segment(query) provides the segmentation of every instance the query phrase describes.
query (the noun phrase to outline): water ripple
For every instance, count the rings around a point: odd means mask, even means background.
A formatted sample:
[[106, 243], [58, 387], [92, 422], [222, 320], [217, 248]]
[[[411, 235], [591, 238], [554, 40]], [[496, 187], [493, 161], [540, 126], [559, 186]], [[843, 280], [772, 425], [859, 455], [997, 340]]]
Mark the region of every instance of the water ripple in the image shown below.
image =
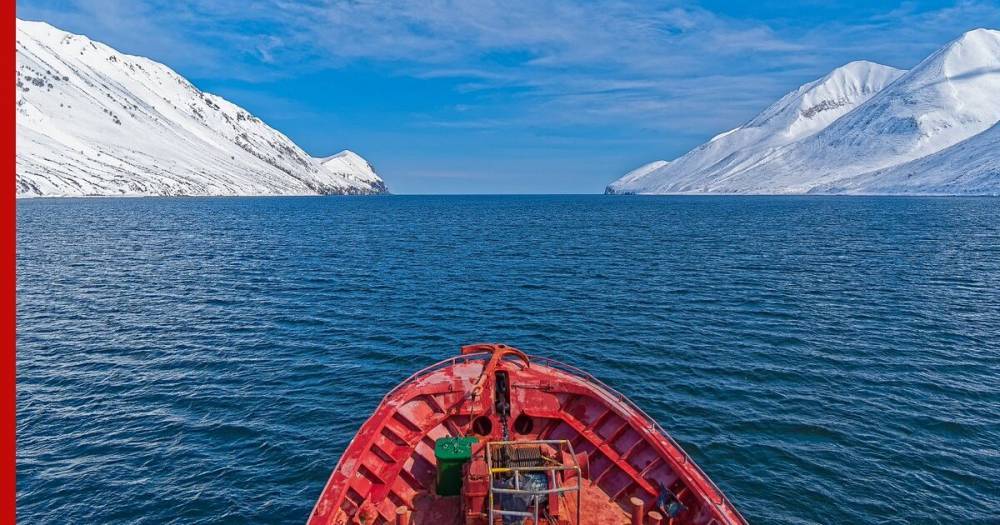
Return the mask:
[[302, 523], [346, 443], [386, 390], [415, 370], [476, 341], [503, 341], [579, 365], [628, 394], [673, 434], [754, 523], [834, 523], [996, 522], [1000, 505], [1000, 204], [996, 199], [816, 198], [625, 198], [595, 197], [445, 197], [37, 200], [18, 202], [18, 511], [24, 523]]

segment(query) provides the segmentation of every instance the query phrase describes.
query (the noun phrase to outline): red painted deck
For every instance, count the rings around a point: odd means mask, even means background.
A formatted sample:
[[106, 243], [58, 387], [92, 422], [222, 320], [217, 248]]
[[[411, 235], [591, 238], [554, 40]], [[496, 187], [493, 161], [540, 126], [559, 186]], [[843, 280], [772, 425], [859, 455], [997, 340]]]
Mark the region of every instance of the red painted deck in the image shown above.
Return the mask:
[[503, 433], [495, 401], [498, 372], [505, 372], [509, 382], [510, 414], [508, 420], [510, 441], [564, 440], [571, 445], [582, 469], [581, 517], [560, 502], [558, 524], [587, 525], [628, 524], [637, 497], [642, 503], [642, 524], [656, 523], [655, 508], [663, 502], [664, 488], [685, 507], [675, 517], [663, 516], [662, 525], [700, 524], [713, 525], [745, 524], [745, 520], [691, 459], [655, 422], [623, 396], [580, 370], [541, 357], [528, 360], [519, 351], [503, 345], [475, 345], [463, 348], [463, 354], [420, 371], [390, 392], [351, 442], [331, 476], [309, 518], [309, 525], [384, 524], [407, 518], [413, 525], [487, 525], [485, 514], [474, 514], [463, 496], [436, 497], [435, 440], [442, 437], [477, 436], [482, 442], [503, 440]]

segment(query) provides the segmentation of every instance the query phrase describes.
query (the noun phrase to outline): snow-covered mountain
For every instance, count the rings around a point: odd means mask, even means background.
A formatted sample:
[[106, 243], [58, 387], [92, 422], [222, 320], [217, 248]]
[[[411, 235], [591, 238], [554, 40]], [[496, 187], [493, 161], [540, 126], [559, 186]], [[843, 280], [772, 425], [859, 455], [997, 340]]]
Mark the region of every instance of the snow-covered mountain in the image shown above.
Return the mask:
[[[668, 164], [639, 177], [623, 177], [609, 185], [606, 193], [888, 193], [989, 194], [1000, 193], [1000, 177], [995, 170], [1000, 161], [995, 125], [1000, 119], [1000, 31], [980, 29], [968, 32], [906, 72], [868, 62], [855, 62], [837, 69], [825, 77], [793, 91], [746, 124], [721, 135]], [[968, 173], [947, 172], [951, 169], [968, 169]]]
[[16, 174], [18, 196], [147, 195], [280, 195], [385, 193], [386, 186], [367, 161], [349, 150], [324, 159], [312, 158], [288, 138], [243, 109], [218, 96], [202, 92], [170, 68], [143, 57], [125, 55], [89, 38], [64, 32], [45, 23], [17, 20], [16, 55], [18, 87], [16, 101], [17, 137]]

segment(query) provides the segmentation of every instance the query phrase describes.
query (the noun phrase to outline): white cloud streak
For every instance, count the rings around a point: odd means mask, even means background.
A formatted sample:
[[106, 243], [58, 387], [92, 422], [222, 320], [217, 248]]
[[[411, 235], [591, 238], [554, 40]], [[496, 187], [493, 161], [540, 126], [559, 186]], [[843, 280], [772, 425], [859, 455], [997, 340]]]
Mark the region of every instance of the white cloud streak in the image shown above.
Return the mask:
[[[591, 2], [512, 0], [360, 0], [164, 1], [72, 0], [68, 9], [45, 8], [47, 0], [39, 0], [18, 6], [77, 31], [86, 26], [113, 45], [207, 75], [229, 76], [247, 80], [294, 74], [304, 68], [334, 68], [363, 60], [397, 75], [454, 79], [457, 92], [476, 95], [495, 105], [498, 96], [511, 111], [506, 119], [490, 115], [476, 121], [475, 105], [466, 105], [454, 127], [483, 128], [511, 126], [628, 125], [671, 132], [712, 134], [747, 117], [788, 90], [852, 59], [870, 59], [908, 68], [920, 56], [975, 25], [1000, 25], [1000, 11], [994, 3], [963, 1], [949, 7], [927, 11], [906, 3], [863, 21], [835, 21], [802, 28], [793, 20], [757, 21], [727, 17], [683, 2], [661, 4], [616, 0]], [[438, 116], [436, 125], [448, 125]]]

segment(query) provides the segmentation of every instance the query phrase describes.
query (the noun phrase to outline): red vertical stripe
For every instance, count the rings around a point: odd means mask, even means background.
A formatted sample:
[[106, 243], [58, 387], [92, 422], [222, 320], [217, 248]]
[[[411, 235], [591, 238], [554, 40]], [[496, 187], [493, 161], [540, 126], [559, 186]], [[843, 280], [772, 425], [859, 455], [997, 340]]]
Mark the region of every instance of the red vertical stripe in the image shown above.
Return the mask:
[[16, 515], [16, 458], [15, 449], [16, 375], [15, 370], [16, 362], [15, 351], [16, 311], [15, 238], [16, 234], [15, 167], [16, 123], [13, 103], [16, 96], [15, 84], [16, 26], [14, 0], [2, 0], [5, 38], [10, 46], [3, 68], [7, 73], [7, 80], [3, 82], [7, 89], [7, 95], [8, 115], [4, 120], [3, 155], [10, 170], [4, 180], [2, 195], [3, 200], [2, 227], [3, 301], [2, 342], [0, 346], [2, 354], [2, 377], [0, 381], [3, 391], [2, 397], [3, 501], [0, 505], [0, 523], [15, 523]]

